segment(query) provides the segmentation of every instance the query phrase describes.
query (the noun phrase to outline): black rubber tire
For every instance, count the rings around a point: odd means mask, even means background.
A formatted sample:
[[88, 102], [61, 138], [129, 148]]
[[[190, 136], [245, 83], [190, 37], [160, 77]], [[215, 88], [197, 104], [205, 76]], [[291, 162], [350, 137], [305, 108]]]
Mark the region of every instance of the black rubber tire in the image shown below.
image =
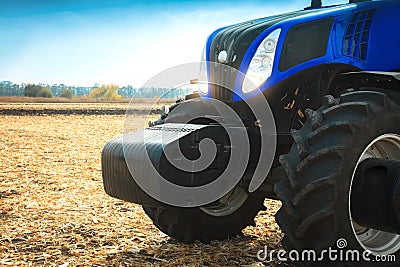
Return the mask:
[[[338, 249], [336, 242], [341, 238], [348, 240], [346, 249], [363, 251], [352, 229], [349, 212], [349, 195], [354, 168], [360, 156], [369, 143], [379, 136], [386, 133], [400, 133], [400, 107], [385, 94], [372, 88], [365, 91], [354, 91], [343, 94], [338, 98], [330, 96], [325, 96], [323, 106], [316, 111], [306, 110], [307, 121], [301, 130], [292, 130], [293, 145], [289, 153], [280, 157], [280, 162], [287, 172], [287, 177], [275, 185], [275, 192], [282, 202], [282, 206], [275, 216], [277, 222], [285, 234], [282, 243], [287, 251], [293, 250], [302, 251], [306, 249], [314, 249], [317, 253], [329, 248]], [[324, 265], [333, 266], [377, 266], [377, 262], [328, 262]], [[398, 263], [386, 263], [385, 266], [399, 266], [400, 250], [395, 255]], [[309, 266], [321, 266], [321, 262], [308, 262]]]
[[[260, 210], [266, 210], [264, 203], [265, 196], [256, 193], [249, 195], [246, 201], [238, 210], [231, 214], [223, 217], [218, 217], [212, 216], [204, 212], [199, 208], [159, 208], [143, 206], [143, 209], [153, 222], [156, 227], [164, 233], [177, 240], [186, 243], [191, 243], [197, 240], [207, 244], [212, 240], [220, 240], [239, 235], [244, 228], [250, 225], [255, 226], [254, 219]], [[199, 94], [192, 94], [185, 97], [185, 100], [199, 98]], [[163, 124], [168, 116], [156, 120], [155, 124]], [[171, 106], [170, 109], [171, 110], [181, 103], [178, 102]]]
[[213, 240], [222, 240], [231, 237], [241, 235], [241, 231], [248, 226], [255, 226], [254, 219], [260, 210], [266, 210], [263, 203], [265, 198], [258, 194], [250, 194], [244, 204], [236, 211], [226, 216], [220, 217], [212, 216], [204, 212], [199, 208], [163, 208], [143, 207], [146, 214], [150, 217], [157, 228], [169, 236], [179, 241], [186, 243], [192, 243], [197, 240], [204, 243], [208, 243]]

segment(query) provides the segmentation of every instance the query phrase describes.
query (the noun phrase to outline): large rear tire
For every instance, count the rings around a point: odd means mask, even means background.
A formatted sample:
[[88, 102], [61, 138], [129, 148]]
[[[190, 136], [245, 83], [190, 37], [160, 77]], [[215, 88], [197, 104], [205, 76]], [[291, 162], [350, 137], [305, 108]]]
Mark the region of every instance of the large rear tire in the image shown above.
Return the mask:
[[[396, 256], [396, 262], [381, 263], [386, 266], [398, 266], [400, 258], [400, 236], [372, 229], [361, 228], [351, 217], [351, 193], [352, 183], [358, 164], [366, 158], [372, 157], [394, 159], [400, 160], [400, 107], [385, 94], [371, 89], [371, 91], [355, 91], [346, 93], [335, 99], [331, 96], [325, 96], [324, 105], [316, 111], [307, 110], [307, 122], [301, 130], [293, 130], [292, 135], [294, 143], [288, 155], [281, 156], [280, 161], [288, 176], [275, 186], [275, 192], [281, 200], [283, 205], [276, 215], [277, 222], [285, 234], [282, 243], [287, 251], [296, 250], [301, 252], [308, 249], [312, 249], [319, 253], [327, 248], [359, 251], [361, 260], [337, 261], [333, 262], [325, 256], [326, 262], [334, 266], [377, 266], [379, 262], [368, 262], [363, 260], [362, 253], [367, 250], [372, 251], [371, 260], [377, 255], [386, 255], [391, 254]], [[311, 260], [310, 265], [320, 266], [321, 262]]]
[[219, 201], [203, 207], [197, 208], [180, 208], [176, 207], [166, 208], [142, 207], [146, 213], [150, 217], [157, 228], [169, 236], [179, 241], [186, 243], [191, 243], [197, 240], [207, 243], [213, 240], [221, 240], [240, 235], [242, 230], [249, 225], [255, 226], [254, 218], [260, 210], [266, 210], [263, 204], [264, 200], [264, 196], [257, 194], [247, 194], [241, 187], [237, 187]]

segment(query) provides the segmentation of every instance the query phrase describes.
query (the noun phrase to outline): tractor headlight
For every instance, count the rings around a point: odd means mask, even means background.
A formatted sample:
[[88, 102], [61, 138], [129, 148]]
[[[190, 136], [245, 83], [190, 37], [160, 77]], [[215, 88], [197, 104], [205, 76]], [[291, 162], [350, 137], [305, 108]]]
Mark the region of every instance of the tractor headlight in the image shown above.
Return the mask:
[[208, 95], [208, 90], [209, 86], [208, 85], [207, 72], [206, 53], [206, 47], [204, 47], [203, 50], [201, 58], [199, 74], [198, 81], [198, 88], [201, 93], [206, 95], [207, 93]]
[[275, 57], [276, 49], [278, 41], [281, 31], [281, 29], [277, 29], [271, 33], [262, 41], [253, 57], [251, 61], [245, 77], [242, 89], [243, 93], [248, 93], [256, 89], [270, 77], [272, 73], [273, 65]]

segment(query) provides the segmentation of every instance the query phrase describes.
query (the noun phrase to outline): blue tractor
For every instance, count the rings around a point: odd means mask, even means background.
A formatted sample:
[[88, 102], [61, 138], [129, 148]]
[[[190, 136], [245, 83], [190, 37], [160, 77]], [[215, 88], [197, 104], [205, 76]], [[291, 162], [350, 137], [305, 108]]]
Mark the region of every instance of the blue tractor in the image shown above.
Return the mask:
[[[337, 247], [336, 240], [347, 239], [347, 249], [367, 251], [374, 255], [395, 255], [400, 260], [400, 33], [400, 1], [351, 1], [342, 5], [322, 6], [322, 2], [313, 0], [310, 6], [303, 10], [249, 21], [218, 29], [210, 35], [205, 46], [204, 59], [208, 85], [174, 105], [146, 130], [151, 140], [143, 143], [134, 133], [132, 138], [118, 138], [110, 141], [103, 149], [102, 158], [103, 179], [105, 190], [110, 196], [142, 205], [145, 211], [159, 229], [175, 239], [185, 242], [219, 240], [238, 235], [246, 226], [254, 225], [254, 218], [264, 207], [264, 198], [279, 199], [283, 203], [275, 218], [285, 235], [282, 242], [284, 249], [302, 251], [312, 248], [319, 253], [330, 247]], [[146, 185], [157, 189], [160, 197], [165, 189], [154, 179], [155, 174], [144, 168], [143, 153], [147, 153], [153, 166], [159, 174], [172, 183], [187, 187], [198, 187], [212, 182], [224, 172], [233, 152], [241, 144], [235, 144], [217, 122], [218, 113], [211, 103], [212, 99], [222, 102], [235, 111], [244, 127], [234, 126], [236, 134], [244, 130], [249, 138], [249, 163], [228, 193], [211, 203], [182, 206], [163, 201], [148, 192]], [[208, 167], [193, 172], [176, 168], [165, 152], [165, 148], [178, 141], [183, 156], [193, 160], [199, 157], [200, 139], [212, 138], [216, 146], [216, 156]], [[269, 127], [254, 115], [248, 105], [249, 101], [253, 103], [268, 102], [273, 116], [276, 133], [274, 147], [261, 147], [262, 127]], [[256, 177], [262, 182], [254, 191], [250, 189], [253, 177], [264, 150], [274, 153], [266, 177]], [[143, 187], [133, 175], [136, 169], [141, 181], [150, 181]], [[200, 112], [209, 112], [209, 116], [189, 120]], [[169, 132], [164, 138], [158, 138], [162, 131]], [[335, 266], [353, 266], [347, 262]], [[247, 85], [247, 79], [255, 86]]]

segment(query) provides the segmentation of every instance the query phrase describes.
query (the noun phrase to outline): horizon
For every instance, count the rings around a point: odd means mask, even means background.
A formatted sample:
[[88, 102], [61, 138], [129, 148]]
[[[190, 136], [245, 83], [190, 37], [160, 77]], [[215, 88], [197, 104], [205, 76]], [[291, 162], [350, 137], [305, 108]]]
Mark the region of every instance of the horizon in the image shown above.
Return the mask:
[[[47, 0], [37, 1], [17, 0], [12, 2], [0, 1], [0, 35], [4, 38], [0, 45], [0, 57], [3, 63], [0, 67], [0, 81], [10, 81], [16, 84], [28, 83], [53, 85], [58, 84], [80, 87], [88, 87], [97, 84], [115, 84], [122, 87], [130, 85], [139, 87], [156, 74], [168, 68], [181, 64], [199, 61], [207, 38], [215, 29], [247, 20], [259, 18], [303, 8], [309, 5], [310, 1], [298, 1], [292, 0], [284, 2], [275, 0], [271, 1], [252, 0], [244, 2], [236, 0], [227, 5], [222, 1], [205, 0], [189, 1], [145, 1], [109, 0], [99, 1], [91, 0], [82, 2], [78, 1], [51, 1]], [[346, 2], [330, 0], [323, 3], [327, 5]]]

